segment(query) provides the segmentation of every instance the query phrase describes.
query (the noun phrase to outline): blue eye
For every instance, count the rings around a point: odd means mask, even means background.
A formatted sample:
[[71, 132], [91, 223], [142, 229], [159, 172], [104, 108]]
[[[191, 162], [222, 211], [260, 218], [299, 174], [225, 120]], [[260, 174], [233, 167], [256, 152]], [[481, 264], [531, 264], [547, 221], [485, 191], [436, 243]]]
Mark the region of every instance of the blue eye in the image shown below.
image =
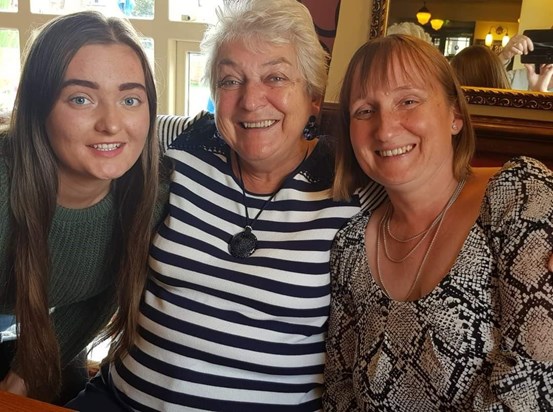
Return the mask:
[[78, 105], [84, 105], [91, 102], [90, 101], [88, 98], [87, 98], [83, 96], [78, 96], [71, 98], [70, 101]]
[[124, 105], [128, 106], [130, 107], [139, 105], [141, 103], [140, 99], [134, 97], [124, 98]]

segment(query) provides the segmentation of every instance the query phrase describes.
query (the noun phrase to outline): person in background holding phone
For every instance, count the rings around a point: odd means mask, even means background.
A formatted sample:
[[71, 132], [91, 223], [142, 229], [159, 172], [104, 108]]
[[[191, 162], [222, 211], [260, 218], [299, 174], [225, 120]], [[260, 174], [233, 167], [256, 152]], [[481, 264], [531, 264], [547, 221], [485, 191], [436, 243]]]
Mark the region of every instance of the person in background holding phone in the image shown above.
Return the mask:
[[[546, 92], [553, 92], [553, 64], [541, 64], [538, 71], [535, 64], [524, 64], [524, 68], [506, 71], [513, 89], [522, 90]], [[534, 50], [534, 45], [531, 39], [527, 36], [523, 34], [519, 34], [512, 37], [508, 43], [499, 54], [499, 56], [505, 66], [509, 64], [515, 55], [525, 55]]]

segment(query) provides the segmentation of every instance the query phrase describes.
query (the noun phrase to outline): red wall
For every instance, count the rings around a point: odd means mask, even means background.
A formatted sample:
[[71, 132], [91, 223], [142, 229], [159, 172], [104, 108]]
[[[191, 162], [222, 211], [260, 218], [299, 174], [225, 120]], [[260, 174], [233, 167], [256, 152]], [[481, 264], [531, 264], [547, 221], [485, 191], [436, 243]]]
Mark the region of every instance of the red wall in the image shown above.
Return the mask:
[[320, 41], [330, 54], [331, 54], [336, 34], [341, 0], [297, 0], [302, 3], [309, 9], [314, 21], [316, 30], [319, 36]]

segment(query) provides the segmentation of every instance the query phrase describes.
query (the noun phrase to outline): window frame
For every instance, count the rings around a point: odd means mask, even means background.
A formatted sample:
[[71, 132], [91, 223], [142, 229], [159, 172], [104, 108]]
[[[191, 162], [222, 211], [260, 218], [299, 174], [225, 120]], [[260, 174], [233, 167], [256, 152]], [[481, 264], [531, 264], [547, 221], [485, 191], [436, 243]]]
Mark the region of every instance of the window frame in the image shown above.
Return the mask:
[[[169, 19], [169, 2], [165, 0], [156, 0], [154, 7], [154, 19], [128, 19], [141, 36], [152, 38], [154, 43], [154, 68], [158, 93], [158, 114], [184, 114], [184, 101], [186, 101], [186, 92], [182, 86], [187, 84], [186, 71], [176, 69], [178, 57], [177, 46], [179, 42], [187, 43], [191, 51], [199, 50], [199, 45], [208, 24], [192, 21], [174, 21]], [[0, 28], [19, 30], [20, 56], [22, 56], [33, 31], [52, 19], [56, 15], [30, 13], [30, 0], [19, 0], [18, 12], [0, 12]]]

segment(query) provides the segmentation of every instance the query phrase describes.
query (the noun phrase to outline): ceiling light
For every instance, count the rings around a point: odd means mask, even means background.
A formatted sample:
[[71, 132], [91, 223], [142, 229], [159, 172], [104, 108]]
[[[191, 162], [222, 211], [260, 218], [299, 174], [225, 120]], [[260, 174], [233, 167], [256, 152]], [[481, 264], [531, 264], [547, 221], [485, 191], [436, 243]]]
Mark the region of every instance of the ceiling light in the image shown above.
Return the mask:
[[430, 12], [426, 7], [425, 1], [421, 10], [420, 8], [416, 14], [417, 21], [422, 25], [423, 25], [427, 24], [431, 17], [431, 13]]
[[435, 30], [440, 30], [444, 23], [444, 20], [440, 19], [434, 19], [430, 20], [431, 27]]

